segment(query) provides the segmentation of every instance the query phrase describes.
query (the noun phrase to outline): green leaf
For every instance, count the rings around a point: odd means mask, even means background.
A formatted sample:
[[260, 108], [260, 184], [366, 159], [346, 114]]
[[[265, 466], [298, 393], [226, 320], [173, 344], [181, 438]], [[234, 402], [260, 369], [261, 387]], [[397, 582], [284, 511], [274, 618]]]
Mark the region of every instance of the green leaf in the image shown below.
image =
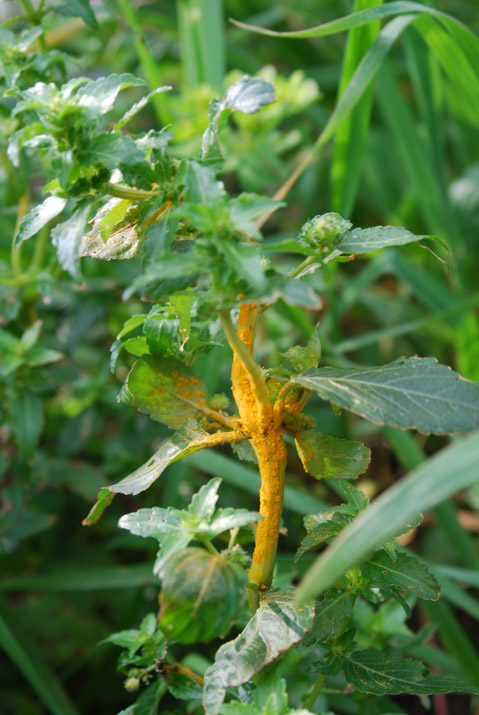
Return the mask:
[[468, 437], [459, 440], [441, 451], [381, 495], [355, 519], [317, 560], [306, 575], [298, 590], [298, 598], [306, 600], [313, 598], [338, 581], [346, 571], [364, 559], [376, 547], [389, 539], [420, 511], [426, 511], [448, 498], [451, 494], [466, 488], [479, 480], [479, 430]]
[[188, 548], [178, 553], [168, 561], [164, 573], [160, 598], [160, 617], [159, 624], [168, 639], [181, 643], [208, 642], [214, 638], [225, 636], [239, 616], [241, 605], [245, 597], [246, 574], [237, 564], [200, 548]]
[[290, 590], [283, 591], [273, 590], [262, 599], [258, 609], [243, 631], [236, 639], [221, 646], [216, 654], [214, 664], [207, 669], [205, 676], [203, 701], [206, 715], [217, 715], [225, 697], [227, 687], [240, 685], [248, 681], [259, 671], [279, 655], [301, 639], [312, 626], [314, 607], [309, 603], [298, 608], [294, 603], [294, 592]]
[[384, 248], [383, 247], [404, 245], [413, 242], [417, 242], [424, 239], [432, 239], [436, 237], [429, 235], [415, 235], [405, 228], [389, 226], [378, 226], [365, 229], [356, 228], [346, 233], [336, 247], [336, 250], [344, 254], [359, 254], [366, 253]]
[[194, 161], [188, 161], [186, 165], [185, 183], [186, 197], [186, 202], [194, 204], [199, 204], [207, 207], [211, 207], [218, 203], [225, 196], [222, 183], [217, 181], [215, 174], [211, 169], [203, 166]]
[[274, 88], [272, 84], [259, 77], [251, 78], [246, 75], [229, 87], [218, 106], [218, 112], [220, 113], [226, 109], [233, 111], [240, 111], [246, 114], [253, 114], [257, 112], [264, 106], [274, 103], [276, 100], [274, 92]]
[[433, 574], [425, 564], [414, 557], [403, 553], [398, 553], [395, 562], [385, 551], [381, 550], [366, 562], [362, 567], [362, 573], [365, 578], [372, 581], [380, 587], [383, 585], [389, 588], [397, 589], [427, 600], [437, 600], [440, 596], [440, 586]]
[[305, 470], [317, 479], [325, 478], [354, 479], [367, 470], [370, 460], [370, 450], [361, 443], [357, 442], [339, 439], [331, 436], [318, 433], [302, 432], [296, 435], [296, 447]]
[[109, 507], [115, 495], [115, 494], [110, 492], [109, 488], [104, 488], [99, 493], [96, 502], [88, 514], [82, 522], [83, 526], [90, 526], [97, 522], [101, 517], [105, 509]]
[[169, 692], [176, 698], [185, 700], [196, 699], [201, 699], [202, 695], [202, 687], [194, 680], [186, 675], [179, 673], [174, 673], [168, 677], [167, 682]]
[[354, 603], [354, 598], [352, 594], [347, 591], [336, 589], [330, 589], [315, 607], [315, 614], [312, 628], [306, 635], [302, 642], [304, 645], [309, 646], [326, 641], [332, 636], [336, 634], [348, 620], [351, 615]]
[[57, 249], [58, 259], [62, 267], [75, 279], [79, 279], [78, 253], [82, 238], [85, 232], [91, 206], [91, 202], [81, 202], [77, 207], [71, 217], [66, 221], [56, 226], [51, 232], [52, 241]]
[[112, 109], [120, 91], [128, 87], [137, 86], [144, 86], [146, 82], [128, 73], [112, 74], [106, 77], [101, 77], [95, 80], [87, 82], [81, 86], [76, 95], [79, 106], [85, 107], [95, 116], [100, 116], [107, 113]]
[[146, 463], [119, 482], [105, 488], [112, 492], [135, 495], [149, 488], [161, 475], [170, 464], [198, 451], [206, 446], [210, 435], [200, 427], [194, 419], [190, 419], [170, 438], [164, 440], [159, 448]]
[[89, 0], [68, 0], [68, 2], [59, 5], [55, 5], [51, 8], [53, 11], [63, 15], [80, 17], [88, 25], [93, 28], [97, 28], [98, 24], [93, 11], [91, 8]]
[[201, 413], [200, 408], [206, 404], [206, 388], [188, 367], [173, 358], [164, 358], [156, 356], [139, 358], [133, 366], [125, 383], [128, 392], [136, 408], [149, 415], [154, 419], [175, 428], [191, 417], [198, 417]]
[[304, 371], [311, 368], [317, 367], [321, 357], [321, 344], [319, 334], [319, 324], [315, 326], [315, 327], [305, 347], [295, 346], [288, 349], [282, 356], [288, 360], [297, 372]]
[[375, 653], [367, 651], [357, 651], [344, 661], [344, 672], [347, 680], [361, 693], [396, 695], [401, 693], [424, 694], [429, 694], [437, 692], [455, 692], [478, 693], [479, 689], [451, 678], [445, 678], [432, 676], [424, 677], [427, 673], [425, 666], [418, 661], [396, 656], [391, 656], [384, 653]]
[[351, 520], [351, 516], [340, 512], [334, 506], [331, 510], [314, 514], [307, 515], [304, 519], [304, 525], [308, 533], [302, 540], [294, 560], [296, 561], [305, 553], [316, 546], [337, 536]]
[[135, 702], [135, 703], [126, 709], [121, 711], [118, 715], [158, 715], [158, 707], [161, 700], [168, 690], [167, 684], [162, 678], [158, 678], [157, 681], [148, 686], [146, 689]]
[[35, 207], [24, 217], [19, 226], [15, 239], [15, 247], [17, 247], [25, 240], [34, 235], [51, 220], [61, 213], [67, 203], [66, 199], [55, 196], [49, 196], [39, 205]]
[[148, 345], [152, 353], [157, 353], [166, 357], [172, 355], [179, 350], [180, 344], [177, 338], [179, 335], [179, 321], [167, 318], [162, 315], [158, 315], [147, 319], [144, 323], [144, 331]]
[[438, 364], [434, 358], [403, 358], [382, 367], [336, 368], [325, 368], [309, 370], [291, 379], [309, 390], [317, 392], [322, 398], [351, 411], [377, 424], [386, 424], [404, 429], [414, 428], [425, 433], [442, 434], [471, 431], [479, 426], [479, 384], [466, 380], [446, 366]]
[[119, 130], [124, 126], [146, 106], [152, 98], [159, 94], [172, 89], [172, 87], [165, 85], [154, 90], [143, 97], [137, 102], [130, 107], [130, 108], [113, 127], [114, 130]]
[[33, 454], [43, 426], [43, 407], [42, 402], [37, 395], [29, 391], [23, 391], [17, 398], [12, 408], [12, 429], [14, 438], [16, 443], [24, 455], [29, 459]]
[[242, 193], [238, 197], [231, 199], [229, 203], [230, 209], [230, 217], [231, 223], [235, 230], [259, 240], [261, 239], [261, 233], [256, 227], [253, 220], [263, 214], [268, 213], [272, 213], [280, 207], [285, 206], [285, 202], [273, 200], [267, 197], [260, 196], [252, 193]]
[[[87, 166], [91, 166], [97, 164], [101, 164], [112, 170], [119, 168], [123, 170], [127, 168], [132, 172], [137, 169], [146, 173], [152, 182], [155, 178], [153, 172], [146, 161], [142, 150], [138, 148], [134, 141], [120, 132], [111, 133], [107, 132], [103, 132], [94, 135], [82, 148], [78, 158], [81, 163]], [[133, 184], [131, 178], [129, 183]]]

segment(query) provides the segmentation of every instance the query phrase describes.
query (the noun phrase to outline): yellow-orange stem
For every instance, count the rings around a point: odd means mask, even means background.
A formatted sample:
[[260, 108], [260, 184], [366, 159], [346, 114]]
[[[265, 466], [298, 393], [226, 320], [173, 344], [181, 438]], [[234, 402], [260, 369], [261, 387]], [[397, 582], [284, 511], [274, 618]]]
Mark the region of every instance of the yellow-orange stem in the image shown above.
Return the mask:
[[[259, 395], [241, 358], [235, 350], [232, 371], [232, 390], [240, 415], [241, 429], [250, 436], [258, 461], [261, 478], [260, 501], [260, 513], [263, 518], [257, 525], [255, 546], [252, 563], [249, 574], [249, 582], [253, 588], [249, 590], [250, 609], [253, 614], [259, 603], [261, 591], [271, 586], [276, 555], [279, 529], [283, 502], [286, 450], [281, 425], [275, 423], [273, 405], [269, 398]], [[238, 336], [251, 355], [253, 350], [256, 318], [258, 314], [258, 306], [254, 304], [242, 304], [238, 320]]]

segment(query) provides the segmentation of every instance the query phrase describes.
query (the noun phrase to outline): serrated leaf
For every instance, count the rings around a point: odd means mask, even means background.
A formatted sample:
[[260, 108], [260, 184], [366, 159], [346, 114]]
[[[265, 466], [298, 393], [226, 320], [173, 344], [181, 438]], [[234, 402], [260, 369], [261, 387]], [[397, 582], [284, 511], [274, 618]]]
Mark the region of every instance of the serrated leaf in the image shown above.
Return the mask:
[[58, 259], [61, 265], [74, 278], [78, 280], [79, 276], [78, 257], [80, 244], [85, 231], [91, 206], [90, 202], [82, 202], [68, 220], [56, 226], [51, 232], [52, 241], [57, 249]]
[[77, 92], [78, 105], [86, 108], [95, 116], [99, 116], [107, 113], [112, 109], [120, 91], [128, 87], [137, 86], [143, 86], [147, 83], [143, 80], [135, 77], [129, 73], [124, 73], [120, 74], [113, 74], [90, 81], [83, 85]]
[[362, 567], [363, 576], [380, 587], [383, 585], [388, 588], [397, 589], [427, 600], [437, 600], [440, 596], [440, 586], [435, 577], [425, 564], [414, 557], [403, 553], [398, 553], [395, 562], [383, 549], [369, 559]]
[[314, 477], [318, 479], [324, 478], [337, 479], [355, 479], [367, 469], [370, 461], [370, 450], [361, 443], [337, 438], [319, 433], [307, 432], [302, 432], [296, 435], [296, 447], [305, 470]]
[[403, 693], [420, 694], [429, 694], [437, 692], [456, 692], [479, 693], [479, 689], [471, 685], [466, 684], [452, 678], [444, 678], [436, 676], [426, 676], [427, 670], [421, 662], [400, 656], [392, 656], [382, 653], [375, 653], [367, 651], [359, 651], [351, 655], [344, 663], [344, 671], [346, 678], [359, 692], [377, 695], [394, 695]]
[[200, 548], [188, 548], [172, 557], [165, 566], [160, 597], [160, 627], [167, 637], [180, 643], [208, 642], [217, 637], [224, 637], [238, 617], [245, 594], [246, 573], [235, 563]]
[[182, 673], [174, 673], [168, 676], [167, 683], [169, 691], [175, 698], [187, 700], [194, 699], [201, 699], [202, 695], [202, 687], [193, 679]]
[[152, 356], [139, 359], [133, 366], [125, 383], [126, 388], [136, 408], [149, 415], [154, 419], [176, 428], [186, 420], [190, 418], [199, 416], [201, 412], [196, 406], [200, 407], [206, 405], [206, 388], [188, 367], [173, 358], [164, 358], [156, 356]]
[[208, 207], [213, 206], [221, 200], [224, 194], [221, 182], [218, 182], [214, 173], [211, 169], [203, 166], [194, 161], [188, 161], [186, 165], [185, 183], [186, 197], [186, 201], [193, 204], [199, 204]]
[[317, 367], [321, 357], [321, 344], [319, 334], [319, 325], [316, 325], [311, 336], [308, 341], [306, 347], [298, 346], [294, 346], [288, 349], [283, 355], [292, 365], [296, 371], [300, 372], [312, 368]]
[[15, 247], [17, 247], [25, 240], [36, 234], [44, 226], [51, 220], [61, 213], [68, 200], [55, 196], [49, 196], [39, 205], [35, 207], [24, 217], [19, 226], [15, 239]]
[[467, 432], [479, 427], [479, 384], [466, 380], [446, 366], [438, 364], [434, 358], [411, 358], [398, 360], [382, 367], [331, 368], [311, 369], [291, 379], [324, 398], [377, 424], [386, 424], [405, 429], [417, 429], [425, 433], [446, 434], [456, 432]]
[[207, 446], [207, 442], [210, 435], [200, 427], [195, 420], [191, 419], [181, 426], [179, 430], [169, 438], [163, 441], [159, 448], [146, 463], [119, 482], [107, 487], [111, 492], [135, 495], [145, 490], [159, 478], [163, 472], [170, 464], [198, 451]]
[[377, 226], [375, 227], [363, 229], [357, 228], [347, 232], [336, 247], [336, 250], [344, 254], [359, 254], [366, 253], [384, 248], [390, 246], [397, 246], [419, 241], [425, 239], [432, 239], [436, 237], [429, 235], [415, 235], [406, 229], [401, 227], [385, 226]]
[[307, 515], [304, 519], [304, 525], [308, 533], [302, 540], [294, 560], [296, 561], [305, 553], [316, 546], [321, 544], [338, 535], [342, 530], [351, 520], [351, 516], [340, 512], [333, 507], [331, 510], [315, 514]]
[[217, 715], [225, 697], [227, 687], [240, 685], [246, 682], [269, 663], [303, 637], [312, 624], [314, 609], [310, 603], [298, 608], [294, 603], [295, 597], [293, 590], [281, 591], [270, 591], [261, 601], [258, 609], [243, 631], [236, 639], [225, 644], [217, 651], [214, 664], [207, 669], [205, 676], [203, 701], [206, 715]]
[[302, 642], [304, 645], [309, 646], [325, 641], [337, 633], [350, 617], [354, 603], [354, 598], [352, 594], [347, 591], [336, 589], [330, 589], [316, 605], [312, 629], [306, 635]]

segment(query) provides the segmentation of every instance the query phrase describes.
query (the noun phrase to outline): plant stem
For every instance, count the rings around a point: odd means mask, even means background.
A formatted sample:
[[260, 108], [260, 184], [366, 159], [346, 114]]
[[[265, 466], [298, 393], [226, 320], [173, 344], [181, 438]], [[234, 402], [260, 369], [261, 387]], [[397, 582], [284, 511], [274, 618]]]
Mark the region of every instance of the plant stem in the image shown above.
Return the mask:
[[313, 707], [315, 702], [321, 691], [324, 683], [325, 677], [323, 674], [319, 674], [311, 692], [304, 703], [305, 709], [309, 710]]
[[263, 518], [258, 524], [256, 530], [256, 541], [251, 568], [248, 577], [249, 582], [254, 588], [247, 589], [251, 615], [258, 608], [262, 594], [271, 586], [276, 555], [279, 530], [283, 503], [286, 460], [287, 455], [281, 425], [275, 423], [274, 409], [268, 394], [262, 373], [253, 356], [255, 323], [258, 312], [258, 305], [254, 304], [241, 304], [238, 320], [238, 333], [234, 330], [229, 313], [220, 312], [223, 328], [234, 355], [231, 377], [233, 394], [239, 411], [242, 429], [250, 436], [258, 461], [261, 480], [259, 512]]
[[244, 369], [248, 376], [250, 382], [251, 388], [255, 394], [256, 399], [263, 405], [269, 405], [270, 401], [269, 397], [261, 370], [243, 341], [239, 337], [234, 328], [229, 311], [220, 310], [219, 315], [220, 319], [225, 336], [233, 352], [241, 362]]
[[107, 186], [108, 193], [112, 196], [124, 199], [130, 199], [133, 201], [142, 201], [157, 195], [156, 191], [143, 190], [113, 183], [109, 183]]

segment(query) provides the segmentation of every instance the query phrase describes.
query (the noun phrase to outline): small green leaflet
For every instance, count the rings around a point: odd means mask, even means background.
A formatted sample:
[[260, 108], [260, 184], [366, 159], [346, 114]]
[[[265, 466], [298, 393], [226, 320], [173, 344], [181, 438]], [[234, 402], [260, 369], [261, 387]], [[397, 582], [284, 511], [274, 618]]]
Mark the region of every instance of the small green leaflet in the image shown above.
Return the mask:
[[17, 247], [25, 240], [36, 234], [42, 228], [51, 220], [61, 213], [67, 203], [66, 199], [55, 196], [48, 196], [42, 203], [35, 207], [24, 217], [19, 226], [15, 241], [15, 247]]
[[379, 586], [385, 586], [389, 589], [397, 589], [427, 600], [437, 600], [440, 596], [440, 586], [435, 577], [425, 564], [414, 557], [401, 552], [396, 555], [396, 562], [384, 551], [380, 550], [362, 566], [362, 575]]
[[167, 683], [169, 692], [177, 699], [182, 699], [186, 700], [195, 699], [201, 699], [202, 695], [202, 687], [193, 679], [181, 673], [174, 673], [168, 676]]
[[328, 435], [310, 432], [301, 432], [296, 437], [296, 447], [305, 470], [314, 477], [318, 479], [324, 478], [355, 479], [367, 469], [370, 461], [370, 450], [361, 443], [357, 442], [339, 439]]
[[352, 612], [354, 601], [353, 595], [347, 591], [334, 588], [326, 592], [323, 598], [316, 605], [312, 629], [306, 635], [302, 642], [305, 646], [310, 646], [316, 643], [324, 642], [337, 633], [343, 625], [349, 618]]
[[154, 507], [150, 509], [141, 509], [136, 512], [122, 516], [119, 522], [119, 526], [138, 536], [155, 538], [161, 544], [154, 567], [154, 573], [162, 576], [166, 564], [173, 555], [186, 548], [193, 539], [211, 539], [227, 530], [248, 526], [261, 518], [258, 513], [242, 509], [224, 508], [216, 509], [218, 490], [222, 480], [216, 477], [204, 485], [193, 497], [188, 510]]
[[85, 107], [95, 116], [99, 116], [108, 113], [112, 109], [120, 91], [128, 87], [137, 86], [145, 86], [146, 82], [128, 73], [121, 74], [113, 74], [106, 77], [101, 77], [93, 81], [89, 81], [82, 85], [76, 94], [79, 106]]
[[225, 697], [227, 687], [240, 685], [246, 682], [284, 651], [300, 640], [312, 625], [314, 610], [313, 604], [306, 603], [299, 607], [295, 605], [295, 594], [292, 589], [283, 591], [275, 590], [271, 591], [261, 601], [258, 609], [243, 631], [236, 639], [225, 644], [217, 651], [214, 664], [207, 669], [205, 677], [203, 701], [206, 715], [217, 715]]
[[377, 424], [385, 424], [405, 429], [417, 429], [424, 433], [445, 434], [457, 432], [468, 432], [479, 427], [479, 384], [466, 380], [448, 367], [440, 364], [433, 358], [421, 358], [413, 357], [400, 359], [383, 367], [331, 368], [312, 369], [292, 378], [297, 383], [339, 406], [349, 410]]
[[52, 241], [57, 249], [58, 259], [62, 267], [75, 279], [79, 279], [78, 253], [82, 238], [84, 234], [91, 208], [91, 204], [87, 199], [79, 203], [71, 217], [66, 221], [56, 226], [51, 232]]
[[88, 514], [82, 522], [82, 525], [86, 526], [90, 526], [97, 522], [101, 517], [105, 509], [109, 507], [115, 495], [108, 488], [104, 488], [99, 493], [96, 502]]
[[429, 235], [415, 235], [406, 229], [401, 227], [385, 226], [377, 226], [375, 227], [363, 229], [357, 228], [347, 232], [335, 248], [335, 250], [343, 254], [362, 254], [381, 249], [386, 247], [403, 245], [425, 239], [433, 239], [436, 237]]
[[290, 348], [281, 356], [288, 360], [297, 372], [304, 371], [308, 369], [317, 367], [321, 357], [321, 344], [319, 336], [319, 324], [315, 326], [315, 327], [305, 347], [295, 346]]
[[334, 507], [330, 510], [316, 514], [307, 515], [304, 519], [304, 525], [307, 530], [308, 534], [303, 538], [294, 560], [296, 561], [305, 553], [316, 546], [338, 535], [342, 530], [351, 520], [351, 516], [337, 511], [338, 507]]
[[101, 207], [91, 222], [92, 229], [83, 236], [79, 249], [79, 257], [86, 256], [103, 260], [131, 259], [139, 250], [139, 238], [136, 227], [136, 223], [125, 221], [125, 215], [132, 202], [114, 198]]
[[213, 554], [201, 548], [190, 547], [176, 554], [166, 564], [163, 574], [160, 598], [160, 616], [159, 625], [167, 638], [182, 643], [208, 642], [217, 637], [224, 637], [238, 618], [245, 595], [246, 574], [238, 564], [221, 556]]
[[198, 417], [201, 413], [201, 407], [206, 404], [206, 388], [188, 367], [173, 358], [166, 358], [149, 356], [138, 359], [133, 366], [125, 382], [126, 394], [122, 393], [121, 399], [131, 398], [131, 403], [140, 411], [150, 415], [154, 419], [168, 425], [172, 428], [177, 428], [186, 420], [192, 417]]
[[159, 94], [172, 89], [172, 87], [166, 85], [156, 89], [144, 96], [137, 102], [131, 106], [129, 110], [123, 115], [119, 121], [114, 124], [114, 130], [118, 130], [122, 128], [151, 100], [155, 96]]
[[448, 692], [479, 693], [479, 689], [451, 678], [444, 678], [437, 676], [427, 676], [427, 670], [422, 663], [408, 658], [367, 651], [358, 651], [344, 661], [344, 670], [346, 678], [359, 692], [377, 695], [394, 695], [404, 693], [425, 694]]

